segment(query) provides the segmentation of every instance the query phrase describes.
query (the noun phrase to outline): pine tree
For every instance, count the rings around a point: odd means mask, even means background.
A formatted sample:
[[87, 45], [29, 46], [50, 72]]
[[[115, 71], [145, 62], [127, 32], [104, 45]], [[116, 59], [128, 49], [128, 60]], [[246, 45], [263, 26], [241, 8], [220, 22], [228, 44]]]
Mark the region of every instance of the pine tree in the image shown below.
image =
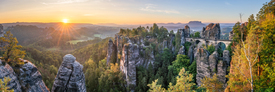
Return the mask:
[[19, 65], [23, 63], [23, 62], [20, 61], [19, 58], [24, 58], [25, 54], [25, 51], [23, 51], [19, 50], [23, 47], [21, 45], [17, 45], [18, 41], [17, 40], [10, 31], [7, 31], [5, 35], [4, 33], [4, 37], [1, 37], [0, 40], [2, 47], [0, 48], [3, 52], [4, 50], [3, 58], [7, 64], [10, 61], [14, 61], [10, 64], [13, 66], [18, 64]]

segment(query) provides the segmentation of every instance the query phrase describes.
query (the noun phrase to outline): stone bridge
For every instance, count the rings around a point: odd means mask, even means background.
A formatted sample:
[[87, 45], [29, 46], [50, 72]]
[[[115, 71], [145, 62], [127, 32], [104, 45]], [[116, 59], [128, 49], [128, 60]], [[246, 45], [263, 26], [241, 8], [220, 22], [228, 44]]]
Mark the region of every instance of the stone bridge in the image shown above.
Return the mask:
[[186, 38], [185, 37], [186, 41], [191, 42], [195, 41], [197, 45], [200, 41], [201, 42], [206, 45], [212, 45], [216, 46], [217, 44], [221, 43], [225, 44], [226, 47], [230, 44], [232, 40], [220, 40], [222, 39], [216, 40], [210, 39], [196, 38]]

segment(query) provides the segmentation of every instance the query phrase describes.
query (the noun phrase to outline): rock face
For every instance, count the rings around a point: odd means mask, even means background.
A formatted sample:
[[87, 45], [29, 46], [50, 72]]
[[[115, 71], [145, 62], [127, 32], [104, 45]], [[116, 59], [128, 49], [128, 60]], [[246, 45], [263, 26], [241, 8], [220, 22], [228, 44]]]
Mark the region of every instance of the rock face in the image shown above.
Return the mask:
[[[19, 74], [16, 74], [10, 65], [7, 64], [3, 65], [0, 64], [0, 79], [3, 79], [4, 77], [8, 77], [12, 79], [9, 83], [8, 86], [16, 92], [49, 92], [49, 90], [44, 83], [42, 79], [42, 77], [39, 71], [38, 71], [36, 66], [30, 62], [26, 60], [20, 59], [20, 60], [24, 62], [24, 66], [23, 64], [19, 69]], [[0, 62], [1, 64], [1, 59]]]
[[179, 50], [178, 54], [186, 55], [185, 54], [185, 49], [183, 45]]
[[129, 44], [125, 44], [122, 51], [122, 56], [120, 62], [120, 69], [126, 76], [126, 81], [128, 86], [131, 90], [135, 90], [134, 89], [136, 85], [136, 67], [138, 66], [142, 66], [146, 68], [150, 65], [148, 64], [153, 64], [154, 60], [154, 56], [152, 51], [146, 53], [143, 47], [135, 44], [127, 43]]
[[110, 38], [109, 41], [108, 45], [107, 58], [107, 63], [106, 61], [107, 65], [111, 62], [115, 62], [116, 60], [115, 55], [116, 57], [116, 47], [112, 40]]
[[181, 31], [181, 46], [184, 46], [186, 40], [185, 39], [185, 30], [183, 28]]
[[21, 87], [21, 86], [18, 79], [17, 79], [16, 75], [11, 66], [7, 64], [3, 65], [2, 64], [1, 59], [0, 62], [0, 78], [3, 82], [4, 81], [4, 77], [8, 77], [12, 79], [11, 80], [8, 84], [7, 86], [11, 88], [9, 89], [12, 89], [16, 92], [22, 92]]
[[189, 48], [188, 52], [188, 56], [190, 60], [190, 63], [191, 65], [194, 59], [194, 42]]
[[191, 31], [189, 26], [187, 24], [185, 27], [185, 37], [190, 37], [190, 32], [191, 34], [190, 30]]
[[195, 56], [196, 61], [197, 65], [197, 71], [196, 80], [198, 81], [196, 81], [199, 87], [201, 84], [201, 79], [203, 79], [206, 75], [206, 77], [210, 77], [211, 72], [210, 68], [210, 64], [208, 60], [209, 58], [209, 52], [207, 50], [200, 48], [198, 49], [197, 50]]
[[0, 25], [0, 37], [3, 37], [4, 35], [3, 27], [1, 23]]
[[229, 40], [233, 40], [234, 34], [233, 29], [230, 33], [229, 31]]
[[204, 27], [201, 33], [201, 37], [203, 38], [216, 40], [214, 39], [220, 39], [221, 30], [220, 29], [220, 24], [219, 23], [213, 24], [215, 23], [210, 23], [208, 26]]
[[24, 60], [25, 64], [20, 68], [20, 74], [18, 78], [19, 78], [22, 89], [23, 92], [49, 92], [49, 90], [44, 83], [42, 79], [42, 77], [36, 66], [26, 60]]
[[230, 56], [230, 52], [228, 50], [224, 50], [223, 53], [223, 62], [224, 60], [226, 64], [228, 68], [229, 65], [230, 66], [231, 57]]
[[76, 61], [76, 59], [73, 55], [69, 54], [68, 54], [63, 57], [63, 61], [59, 69], [57, 74], [52, 88], [52, 92], [86, 92], [85, 79], [85, 78], [82, 68], [83, 70], [83, 66], [80, 63]]
[[[226, 50], [223, 52], [225, 56], [223, 57], [219, 57], [217, 51], [215, 51], [210, 55], [208, 54], [210, 54], [207, 50], [200, 48], [196, 50], [195, 57], [197, 64], [197, 70], [196, 81], [199, 87], [201, 84], [201, 79], [205, 78], [203, 77], [208, 77], [212, 78], [214, 74], [217, 74], [219, 81], [223, 83], [224, 85], [224, 89], [226, 86], [226, 79], [225, 75], [227, 74], [226, 71], [227, 67], [227, 63], [228, 57], [225, 55], [228, 55], [227, 52], [230, 53]], [[223, 59], [220, 59], [221, 58]]]

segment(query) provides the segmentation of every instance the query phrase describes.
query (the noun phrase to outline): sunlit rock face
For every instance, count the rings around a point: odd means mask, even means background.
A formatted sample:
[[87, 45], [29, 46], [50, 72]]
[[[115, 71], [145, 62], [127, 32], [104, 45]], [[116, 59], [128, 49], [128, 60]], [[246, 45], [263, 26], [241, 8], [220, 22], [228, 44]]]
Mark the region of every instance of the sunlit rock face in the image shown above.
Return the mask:
[[85, 79], [85, 78], [82, 68], [83, 70], [83, 66], [80, 63], [76, 61], [76, 59], [73, 55], [69, 54], [68, 54], [63, 57], [63, 61], [60, 67], [59, 68], [58, 72], [56, 77], [52, 88], [52, 92], [86, 92]]
[[208, 26], [204, 27], [201, 33], [201, 37], [203, 38], [216, 40], [214, 39], [220, 39], [221, 30], [220, 29], [220, 24], [219, 23], [213, 24], [215, 23], [210, 23]]
[[4, 77], [9, 78], [11, 78], [11, 80], [8, 84], [7, 86], [11, 88], [9, 89], [12, 89], [16, 92], [22, 92], [21, 87], [21, 86], [18, 79], [17, 79], [16, 75], [11, 66], [7, 64], [3, 65], [0, 59], [0, 78], [3, 82], [4, 81]]

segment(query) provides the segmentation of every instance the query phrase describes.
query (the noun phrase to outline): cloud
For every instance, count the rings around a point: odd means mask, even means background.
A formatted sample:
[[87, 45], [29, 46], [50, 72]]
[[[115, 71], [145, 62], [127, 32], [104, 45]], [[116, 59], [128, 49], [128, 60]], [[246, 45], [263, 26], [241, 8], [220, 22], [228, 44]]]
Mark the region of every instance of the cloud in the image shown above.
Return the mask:
[[55, 4], [63, 4], [76, 3], [86, 2], [90, 0], [58, 0], [57, 2], [49, 3], [42, 2], [42, 4], [46, 5]]
[[181, 13], [175, 10], [165, 10], [157, 9], [157, 5], [151, 4], [147, 4], [145, 8], [141, 8], [140, 10], [149, 12], [153, 12], [166, 13], [171, 14], [172, 13], [177, 14]]
[[228, 2], [225, 2], [226, 5], [232, 5]]

